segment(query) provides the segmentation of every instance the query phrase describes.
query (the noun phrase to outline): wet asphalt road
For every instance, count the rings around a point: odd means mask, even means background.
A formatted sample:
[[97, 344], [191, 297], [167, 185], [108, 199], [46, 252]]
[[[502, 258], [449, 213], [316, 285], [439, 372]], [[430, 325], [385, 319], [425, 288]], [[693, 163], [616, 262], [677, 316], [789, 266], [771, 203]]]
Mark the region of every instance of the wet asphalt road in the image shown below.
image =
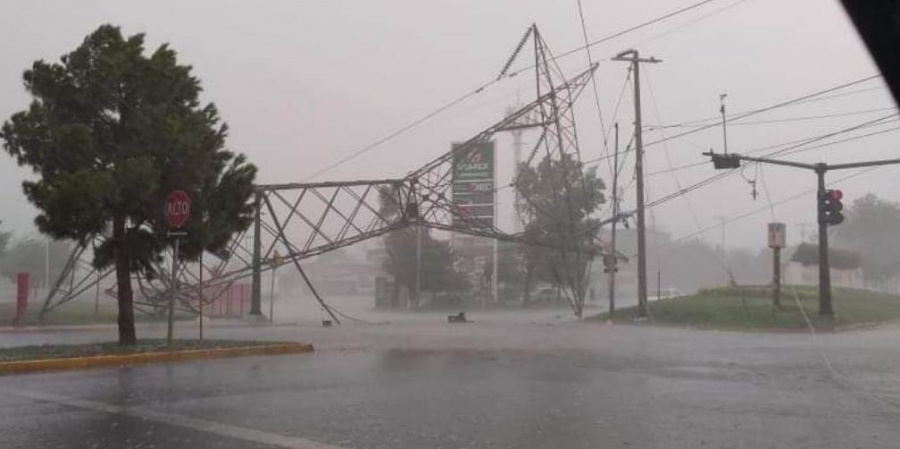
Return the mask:
[[[350, 324], [328, 330], [314, 325], [209, 329], [210, 337], [304, 340], [317, 346], [315, 354], [248, 358], [0, 377], [0, 448], [263, 448], [267, 447], [334, 448], [900, 448], [900, 328], [890, 327], [814, 337], [802, 334], [767, 335], [576, 323], [554, 317], [541, 321], [529, 316], [472, 315], [476, 322], [452, 325], [436, 315], [402, 319], [387, 325]], [[111, 338], [113, 330], [70, 332], [0, 334], [1, 344], [56, 340], [85, 341]], [[162, 333], [161, 326], [140, 329], [143, 336]]]

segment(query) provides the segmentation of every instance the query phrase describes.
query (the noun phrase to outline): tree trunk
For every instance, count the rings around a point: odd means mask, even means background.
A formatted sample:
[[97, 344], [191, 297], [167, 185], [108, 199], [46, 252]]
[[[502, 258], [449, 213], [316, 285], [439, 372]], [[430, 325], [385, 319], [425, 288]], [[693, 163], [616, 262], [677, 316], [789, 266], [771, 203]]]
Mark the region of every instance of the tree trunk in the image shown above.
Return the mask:
[[117, 287], [119, 345], [134, 345], [137, 341], [136, 337], [133, 308], [133, 294], [130, 276], [130, 255], [127, 232], [124, 217], [115, 217], [113, 221], [113, 238], [115, 242], [115, 267]]

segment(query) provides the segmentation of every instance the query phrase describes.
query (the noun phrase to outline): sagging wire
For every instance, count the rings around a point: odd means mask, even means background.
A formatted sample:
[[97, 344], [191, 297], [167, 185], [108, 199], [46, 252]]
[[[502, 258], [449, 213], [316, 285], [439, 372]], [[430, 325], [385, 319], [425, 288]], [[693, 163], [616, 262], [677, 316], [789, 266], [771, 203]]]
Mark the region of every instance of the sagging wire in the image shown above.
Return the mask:
[[891, 418], [897, 419], [896, 411], [900, 408], [900, 403], [878, 394], [856, 384], [853, 379], [840, 373], [834, 366], [825, 349], [824, 343], [811, 320], [800, 298], [795, 286], [790, 285], [795, 302], [808, 328], [810, 337], [815, 349], [832, 379], [841, 386], [861, 395], [870, 400], [888, 408], [884, 410], [881, 410], [883, 414]]
[[[709, 226], [699, 231], [692, 232], [670, 240], [665, 246], [670, 246], [698, 235], [718, 228], [724, 225], [730, 224], [765, 211], [771, 207], [767, 205], [730, 218], [717, 225]], [[883, 167], [871, 167], [831, 181], [828, 181], [826, 185], [834, 185], [857, 177]], [[795, 194], [772, 203], [772, 207], [777, 206], [791, 202], [816, 191], [817, 189], [813, 188]], [[636, 257], [633, 253], [630, 257]]]
[[772, 202], [771, 195], [765, 179], [765, 173], [764, 169], [761, 164], [757, 164], [759, 171], [759, 178], [762, 184], [763, 190], [765, 194], [766, 200], [770, 210], [773, 223], [779, 220], [777, 220], [774, 206]]
[[[582, 0], [577, 0], [577, 7], [581, 25], [583, 38], [585, 45], [585, 51], [589, 66], [593, 66], [593, 59], [590, 48], [588, 45], [589, 41], [583, 9]], [[596, 71], [590, 76], [594, 98], [601, 129], [606, 129], [601, 108], [598, 89], [596, 79]], [[607, 133], [603, 133], [603, 145], [604, 149], [603, 153], [604, 157], [609, 155], [609, 146]], [[607, 164], [611, 174], [614, 170], [608, 158]]]

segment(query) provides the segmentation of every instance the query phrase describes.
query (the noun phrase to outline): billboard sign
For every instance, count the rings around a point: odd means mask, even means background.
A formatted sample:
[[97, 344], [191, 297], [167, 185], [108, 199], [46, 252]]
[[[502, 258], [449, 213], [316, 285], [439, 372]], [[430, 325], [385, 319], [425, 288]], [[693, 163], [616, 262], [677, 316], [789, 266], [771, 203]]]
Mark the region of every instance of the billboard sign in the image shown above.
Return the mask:
[[[461, 144], [453, 144], [452, 149], [454, 154], [453, 167], [452, 200], [462, 213], [485, 222], [491, 225], [495, 224], [495, 160], [494, 141], [474, 143], [474, 147]], [[458, 218], [454, 217], [454, 225]]]

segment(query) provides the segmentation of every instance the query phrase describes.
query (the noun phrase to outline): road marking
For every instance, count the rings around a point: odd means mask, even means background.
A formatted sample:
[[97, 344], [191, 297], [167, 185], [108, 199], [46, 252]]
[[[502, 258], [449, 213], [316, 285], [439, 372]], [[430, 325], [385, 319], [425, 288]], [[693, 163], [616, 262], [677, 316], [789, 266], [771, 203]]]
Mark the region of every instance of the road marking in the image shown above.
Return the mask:
[[303, 438], [282, 435], [259, 430], [225, 424], [174, 414], [153, 411], [131, 406], [122, 406], [41, 392], [18, 390], [7, 393], [25, 398], [64, 405], [82, 409], [132, 417], [137, 417], [162, 423], [247, 441], [251, 442], [292, 449], [340, 449], [339, 447], [317, 442]]

